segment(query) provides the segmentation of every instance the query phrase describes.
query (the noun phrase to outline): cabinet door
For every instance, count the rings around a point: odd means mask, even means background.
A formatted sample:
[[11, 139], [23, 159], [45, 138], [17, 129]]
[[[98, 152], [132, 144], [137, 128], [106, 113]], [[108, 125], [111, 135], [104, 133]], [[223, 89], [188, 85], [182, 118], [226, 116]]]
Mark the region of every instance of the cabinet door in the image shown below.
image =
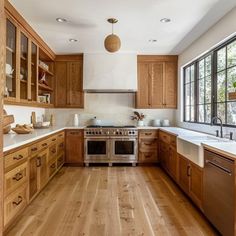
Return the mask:
[[55, 103], [56, 107], [66, 107], [67, 101], [67, 62], [56, 62], [55, 65], [55, 80], [56, 88], [55, 99]]
[[139, 108], [149, 108], [151, 105], [150, 95], [149, 91], [150, 89], [151, 71], [151, 67], [150, 63], [146, 62], [139, 62], [138, 65], [138, 91], [136, 95], [136, 107]]
[[38, 170], [36, 169], [38, 169], [37, 165], [38, 159], [37, 154], [36, 156], [30, 159], [29, 162], [29, 199], [31, 199], [38, 191], [38, 172], [37, 174]]
[[202, 206], [202, 201], [203, 195], [202, 197], [203, 191], [203, 172], [201, 168], [192, 163], [191, 162], [190, 173], [190, 177], [189, 192], [190, 196], [192, 199], [197, 205], [197, 206], [201, 208]]
[[38, 83], [37, 79], [38, 75], [38, 64], [37, 66], [38, 58], [38, 49], [37, 45], [33, 42], [31, 42], [31, 53], [30, 57], [31, 61], [31, 67], [30, 74], [31, 78], [30, 89], [30, 93], [29, 100], [35, 102], [37, 101], [37, 97], [38, 91], [37, 92]]
[[167, 108], [177, 108], [177, 62], [165, 62], [165, 70], [164, 75], [165, 73], [164, 84], [164, 107]]
[[39, 156], [40, 160], [39, 173], [39, 188], [42, 189], [46, 184], [48, 180], [47, 165], [48, 155], [48, 151], [46, 148], [46, 150], [40, 153]]
[[178, 155], [179, 167], [179, 184], [183, 190], [187, 193], [189, 192], [189, 174], [190, 166], [188, 160], [183, 157], [180, 155]]
[[7, 100], [14, 100], [15, 102], [17, 95], [17, 78], [19, 67], [17, 67], [17, 56], [16, 56], [18, 53], [17, 48], [17, 29], [16, 27], [10, 19], [7, 19], [6, 22], [6, 80], [5, 87], [6, 85], [5, 92], [5, 96]]
[[165, 144], [167, 143], [161, 141], [160, 144], [160, 158], [162, 167], [168, 172], [169, 172], [169, 149], [168, 144]]
[[68, 62], [68, 70], [67, 89], [67, 103], [70, 107], [74, 107], [83, 108], [84, 104], [84, 97], [82, 85], [83, 71], [83, 65], [82, 61], [77, 61], [79, 62]]
[[150, 82], [151, 82], [151, 90], [149, 91], [151, 99], [151, 107], [154, 108], [162, 108], [163, 106], [163, 63], [153, 63], [152, 66], [152, 78]]
[[69, 130], [71, 131], [66, 131], [66, 163], [74, 164], [78, 164], [82, 165], [84, 161], [83, 154], [84, 145], [83, 138], [83, 130]]
[[169, 170], [170, 175], [175, 179], [177, 179], [177, 152], [175, 148], [171, 147], [169, 149], [169, 160], [168, 164]]

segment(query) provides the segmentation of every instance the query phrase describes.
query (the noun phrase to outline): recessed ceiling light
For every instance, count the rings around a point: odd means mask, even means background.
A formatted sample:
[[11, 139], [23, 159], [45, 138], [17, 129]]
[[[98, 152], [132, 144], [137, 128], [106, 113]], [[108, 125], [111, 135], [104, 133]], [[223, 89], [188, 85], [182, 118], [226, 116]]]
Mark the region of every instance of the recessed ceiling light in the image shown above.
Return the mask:
[[56, 21], [62, 23], [68, 21], [66, 19], [62, 18], [56, 18]]
[[77, 42], [79, 40], [75, 39], [69, 39], [70, 42]]
[[156, 43], [157, 41], [157, 39], [149, 39], [149, 42], [152, 43]]
[[162, 23], [168, 23], [172, 20], [169, 18], [163, 18], [159, 21]]

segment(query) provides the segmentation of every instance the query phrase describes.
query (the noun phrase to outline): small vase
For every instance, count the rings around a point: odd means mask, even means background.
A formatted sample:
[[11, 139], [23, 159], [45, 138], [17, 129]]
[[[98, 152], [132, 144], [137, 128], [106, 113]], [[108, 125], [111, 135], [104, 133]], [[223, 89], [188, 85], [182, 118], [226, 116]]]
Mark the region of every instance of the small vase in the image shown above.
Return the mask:
[[143, 120], [139, 120], [138, 122], [137, 120], [137, 126], [140, 127], [144, 126], [144, 121]]

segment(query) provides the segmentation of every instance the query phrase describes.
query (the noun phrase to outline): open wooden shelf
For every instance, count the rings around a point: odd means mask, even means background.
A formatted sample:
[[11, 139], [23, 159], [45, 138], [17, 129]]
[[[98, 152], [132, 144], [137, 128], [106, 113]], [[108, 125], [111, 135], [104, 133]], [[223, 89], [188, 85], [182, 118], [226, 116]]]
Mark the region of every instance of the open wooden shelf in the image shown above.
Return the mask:
[[39, 65], [38, 67], [40, 68], [38, 69], [46, 73], [51, 76], [54, 76], [54, 74], [48, 70], [47, 70], [41, 66]]
[[50, 87], [44, 84], [38, 84], [39, 89], [46, 91], [53, 92], [53, 89]]

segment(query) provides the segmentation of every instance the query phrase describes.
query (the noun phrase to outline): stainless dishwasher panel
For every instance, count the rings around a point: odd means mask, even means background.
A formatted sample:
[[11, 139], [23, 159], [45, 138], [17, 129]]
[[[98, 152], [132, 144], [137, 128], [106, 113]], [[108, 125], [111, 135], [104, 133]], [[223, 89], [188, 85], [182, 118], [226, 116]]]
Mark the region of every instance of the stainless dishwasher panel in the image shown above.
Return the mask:
[[234, 183], [234, 162], [231, 160], [209, 151], [205, 150], [204, 153], [204, 170], [203, 205], [203, 209], [206, 216], [210, 221], [219, 231], [223, 235], [229, 236], [234, 235], [234, 212], [235, 208]]

